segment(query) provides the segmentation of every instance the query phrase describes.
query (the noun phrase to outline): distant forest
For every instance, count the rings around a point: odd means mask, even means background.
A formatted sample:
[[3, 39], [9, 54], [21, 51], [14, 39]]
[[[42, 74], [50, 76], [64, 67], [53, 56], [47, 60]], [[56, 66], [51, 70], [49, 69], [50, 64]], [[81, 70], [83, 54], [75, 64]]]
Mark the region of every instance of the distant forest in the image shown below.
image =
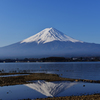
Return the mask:
[[100, 57], [73, 57], [69, 58], [61, 57], [49, 57], [45, 58], [31, 58], [17, 59], [19, 58], [15, 59], [0, 59], [1, 64], [3, 61], [3, 63], [8, 62], [79, 62], [92, 61], [100, 61]]

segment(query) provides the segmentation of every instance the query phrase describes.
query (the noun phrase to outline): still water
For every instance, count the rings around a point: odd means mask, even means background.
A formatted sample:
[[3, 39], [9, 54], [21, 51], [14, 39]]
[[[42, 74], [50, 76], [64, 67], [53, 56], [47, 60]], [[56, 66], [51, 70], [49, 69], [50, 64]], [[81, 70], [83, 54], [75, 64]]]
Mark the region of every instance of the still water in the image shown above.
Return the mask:
[[0, 63], [0, 71], [3, 72], [26, 72], [41, 73], [52, 73], [57, 74], [62, 77], [71, 78], [86, 79], [96, 80], [100, 80], [100, 62], [43, 62], [45, 63], [41, 62], [36, 62], [38, 63]]
[[89, 83], [75, 82], [62, 81], [58, 82], [47, 82], [38, 80], [38, 81], [28, 84], [18, 85], [12, 86], [8, 86], [0, 87], [0, 99], [5, 100], [18, 100], [27, 99], [29, 98], [33, 100], [33, 99], [40, 98], [55, 97], [67, 96], [78, 95], [85, 95], [89, 94], [100, 93], [100, 84]]
[[[33, 83], [20, 85], [8, 86], [6, 86], [0, 87], [0, 99], [5, 100], [15, 100], [31, 98], [30, 99], [40, 98], [53, 97], [66, 96], [88, 94], [100, 93], [100, 84], [93, 83], [75, 82], [62, 81], [54, 82], [47, 82], [43, 80], [42, 81], [38, 80], [39, 81], [33, 81]], [[38, 73], [52, 73], [57, 74], [62, 77], [70, 78], [87, 79], [96, 80], [100, 80], [100, 62], [47, 62], [43, 63], [38, 62], [36, 63], [0, 63], [0, 72], [21, 72]]]

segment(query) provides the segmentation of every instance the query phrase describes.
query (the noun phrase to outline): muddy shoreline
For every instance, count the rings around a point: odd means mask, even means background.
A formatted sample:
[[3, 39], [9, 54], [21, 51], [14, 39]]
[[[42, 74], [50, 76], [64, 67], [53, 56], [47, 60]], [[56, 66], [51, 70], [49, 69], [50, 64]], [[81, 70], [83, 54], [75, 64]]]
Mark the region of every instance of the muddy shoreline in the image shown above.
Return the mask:
[[[60, 97], [46, 98], [34, 99], [37, 100], [100, 100], [100, 94], [95, 94], [91, 95], [87, 95], [77, 96], [72, 96]], [[30, 100], [32, 99], [28, 99], [26, 100]]]
[[[74, 79], [59, 77], [60, 76], [56, 74], [52, 74], [38, 73], [0, 73], [0, 76], [5, 75], [13, 75], [9, 77], [0, 77], [0, 86], [4, 86], [15, 85], [23, 84], [32, 83], [30, 82], [34, 80], [38, 80], [53, 81], [68, 81], [75, 82], [73, 81], [79, 82], [83, 82], [96, 83], [100, 83], [100, 80], [96, 80], [98, 81], [94, 80], [80, 79]], [[100, 100], [100, 94], [94, 94], [92, 95], [75, 96], [73, 96], [59, 97], [47, 98], [35, 99], [38, 100]], [[24, 76], [12, 76], [15, 75], [19, 75], [17, 74], [21, 74]], [[32, 100], [30, 99], [22, 99], [25, 100]], [[23, 75], [23, 74], [27, 74], [28, 75]]]
[[[44, 98], [34, 99], [37, 100], [100, 100], [100, 94], [94, 94], [92, 95], [87, 95], [77, 96], [73, 96], [59, 97], [48, 98]], [[32, 100], [30, 99], [21, 99], [24, 100]]]
[[0, 77], [0, 82], [0, 86], [4, 86], [13, 85], [25, 84], [29, 83], [34, 80], [38, 80], [53, 81], [68, 81], [75, 82], [73, 81], [80, 82], [80, 81], [83, 82], [96, 83], [100, 83], [100, 80], [94, 80], [80, 79], [74, 79], [68, 78], [58, 77], [60, 76], [56, 74], [52, 74], [38, 73], [0, 73], [0, 76], [3, 75], [12, 75], [23, 74], [27, 74], [29, 75], [17, 76], [4, 77]]

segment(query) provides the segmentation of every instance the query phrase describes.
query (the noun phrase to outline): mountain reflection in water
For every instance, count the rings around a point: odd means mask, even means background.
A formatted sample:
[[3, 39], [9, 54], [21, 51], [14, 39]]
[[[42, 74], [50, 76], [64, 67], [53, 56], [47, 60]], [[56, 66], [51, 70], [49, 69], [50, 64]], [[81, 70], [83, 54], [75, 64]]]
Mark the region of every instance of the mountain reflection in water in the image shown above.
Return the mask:
[[33, 81], [33, 83], [20, 85], [8, 86], [6, 86], [0, 87], [0, 100], [21, 100], [30, 98], [31, 99], [41, 98], [54, 97], [52, 96], [58, 97], [65, 96], [80, 95], [84, 95], [82, 94], [86, 95], [89, 94], [100, 93], [100, 84], [94, 83], [79, 82], [75, 82], [61, 81], [52, 82], [38, 81]]
[[74, 85], [78, 83], [74, 82], [68, 82], [64, 81], [60, 82], [50, 82], [42, 81], [38, 81], [30, 84], [26, 84], [24, 85], [39, 92], [45, 95], [46, 96], [51, 97], [55, 96], [61, 92]]

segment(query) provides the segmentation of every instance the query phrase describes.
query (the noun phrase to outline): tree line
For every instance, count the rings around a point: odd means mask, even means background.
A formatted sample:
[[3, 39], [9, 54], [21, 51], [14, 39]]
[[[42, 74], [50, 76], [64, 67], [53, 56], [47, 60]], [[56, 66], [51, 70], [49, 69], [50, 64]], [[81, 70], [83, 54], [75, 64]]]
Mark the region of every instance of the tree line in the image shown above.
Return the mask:
[[78, 62], [91, 61], [100, 61], [100, 57], [70, 57], [72, 58], [65, 57], [67, 58], [63, 57], [49, 57], [45, 58], [31, 58], [17, 59], [19, 58], [15, 59], [0, 59], [0, 62], [4, 62], [2, 63], [9, 62], [17, 62], [15, 63], [20, 62]]

